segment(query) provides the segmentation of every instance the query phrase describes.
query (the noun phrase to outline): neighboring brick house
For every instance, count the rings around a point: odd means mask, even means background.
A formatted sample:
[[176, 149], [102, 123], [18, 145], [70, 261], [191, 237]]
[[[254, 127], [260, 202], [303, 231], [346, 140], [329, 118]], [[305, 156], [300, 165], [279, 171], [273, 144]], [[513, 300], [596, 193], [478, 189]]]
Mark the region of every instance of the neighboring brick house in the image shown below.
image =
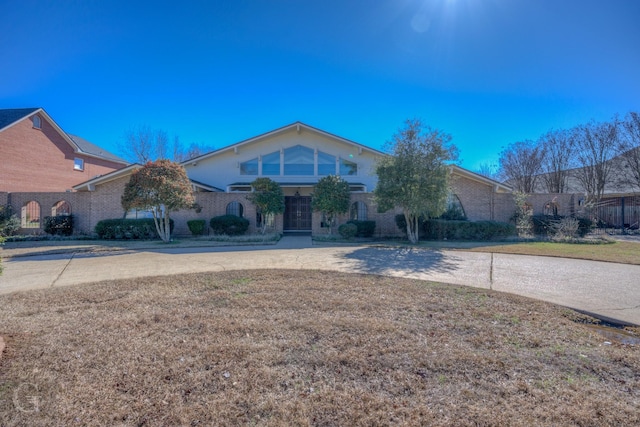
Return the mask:
[[21, 109], [0, 109], [0, 192], [62, 192], [71, 190], [73, 186], [100, 175], [106, 174], [126, 166], [128, 162], [79, 137], [65, 133], [42, 108], [25, 108]]

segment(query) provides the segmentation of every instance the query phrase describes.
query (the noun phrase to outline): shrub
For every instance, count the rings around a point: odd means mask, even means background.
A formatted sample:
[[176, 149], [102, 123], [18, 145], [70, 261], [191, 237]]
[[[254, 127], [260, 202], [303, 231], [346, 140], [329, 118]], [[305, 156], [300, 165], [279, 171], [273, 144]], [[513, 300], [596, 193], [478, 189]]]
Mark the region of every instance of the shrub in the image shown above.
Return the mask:
[[210, 220], [210, 226], [215, 234], [223, 234], [231, 236], [244, 234], [247, 230], [249, 226], [249, 222], [246, 218], [242, 218], [235, 215], [223, 215], [215, 217]]
[[460, 206], [454, 205], [449, 205], [447, 209], [439, 218], [445, 220], [467, 220], [467, 218]]
[[431, 219], [423, 222], [422, 227], [425, 239], [430, 240], [473, 240], [480, 241], [504, 238], [514, 234], [516, 228], [511, 224], [493, 221], [479, 221], [475, 222], [467, 221], [452, 221], [436, 219]]
[[9, 205], [4, 206], [0, 206], [0, 236], [10, 236], [16, 233], [21, 226], [20, 220], [13, 212], [13, 208]]
[[204, 234], [206, 222], [204, 219], [194, 219], [196, 220], [191, 220], [187, 221], [187, 224], [189, 229], [192, 234], [192, 235], [197, 236]]
[[345, 223], [347, 224], [343, 224], [338, 227], [338, 231], [341, 236], [346, 239], [350, 239], [356, 236], [358, 232], [358, 228], [355, 224], [351, 223]]
[[579, 226], [579, 222], [576, 218], [570, 217], [564, 217], [559, 220], [551, 222], [551, 231], [555, 239], [564, 240], [570, 239], [574, 239], [577, 235], [578, 230]]
[[557, 215], [536, 215], [532, 217], [533, 225], [533, 230], [536, 235], [541, 235], [546, 236], [551, 235], [555, 235], [560, 223], [566, 219], [571, 219], [577, 221], [577, 231], [573, 234], [582, 237], [589, 233], [593, 226], [593, 222], [587, 218], [580, 218], [568, 217]]
[[354, 224], [357, 228], [356, 237], [372, 237], [374, 234], [376, 226], [376, 222], [371, 220], [351, 220], [346, 223], [349, 224]]
[[57, 216], [48, 216], [44, 217], [44, 229], [45, 233], [52, 235], [69, 236], [73, 234], [73, 215], [59, 215]]
[[[94, 230], [99, 238], [108, 240], [113, 239], [152, 239], [159, 238], [153, 218], [146, 218], [144, 219], [108, 219], [99, 221], [96, 225]], [[172, 233], [174, 226], [174, 221], [170, 218], [170, 230]]]

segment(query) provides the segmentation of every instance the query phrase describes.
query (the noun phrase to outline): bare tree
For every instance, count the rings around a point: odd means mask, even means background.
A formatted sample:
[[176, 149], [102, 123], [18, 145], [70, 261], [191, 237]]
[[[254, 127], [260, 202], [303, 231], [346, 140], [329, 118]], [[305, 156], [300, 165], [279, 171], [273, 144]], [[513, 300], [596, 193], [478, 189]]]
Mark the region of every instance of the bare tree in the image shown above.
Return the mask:
[[541, 147], [532, 141], [527, 140], [508, 145], [500, 154], [500, 176], [512, 186], [515, 191], [529, 194], [535, 192], [538, 177], [542, 170], [542, 163], [543, 153]]
[[625, 163], [624, 171], [626, 176], [627, 183], [640, 189], [640, 115], [636, 112], [629, 112], [621, 124], [621, 134], [619, 140], [619, 148], [621, 156]]
[[597, 204], [603, 196], [606, 186], [610, 181], [615, 170], [615, 163], [611, 161], [618, 153], [618, 123], [616, 119], [610, 122], [597, 123], [593, 122], [580, 126], [575, 130], [577, 151], [578, 168], [574, 170], [575, 177], [580, 183], [587, 195], [587, 202]]
[[192, 143], [185, 149], [180, 143], [178, 138], [176, 137], [174, 141], [174, 152], [173, 157], [174, 161], [179, 162], [183, 162], [190, 159], [200, 156], [206, 153], [214, 150], [214, 148], [200, 144]]
[[173, 146], [170, 146], [169, 139], [169, 134], [163, 130], [153, 130], [148, 126], [139, 126], [141, 127], [131, 129], [125, 133], [124, 140], [120, 145], [120, 151], [123, 157], [132, 162], [143, 164], [151, 161], [160, 160], [172, 160], [176, 162], [181, 162], [200, 155], [212, 150], [211, 148], [193, 143], [189, 147], [185, 149], [182, 145], [178, 136], [174, 136]]
[[480, 175], [493, 180], [499, 180], [499, 173], [497, 165], [486, 162], [480, 163], [476, 171]]
[[543, 174], [541, 177], [546, 189], [550, 193], [564, 193], [567, 189], [568, 180], [570, 173], [570, 169], [575, 166], [576, 150], [576, 145], [573, 132], [565, 130], [551, 130], [541, 137], [538, 143], [542, 150], [543, 157], [542, 160]]

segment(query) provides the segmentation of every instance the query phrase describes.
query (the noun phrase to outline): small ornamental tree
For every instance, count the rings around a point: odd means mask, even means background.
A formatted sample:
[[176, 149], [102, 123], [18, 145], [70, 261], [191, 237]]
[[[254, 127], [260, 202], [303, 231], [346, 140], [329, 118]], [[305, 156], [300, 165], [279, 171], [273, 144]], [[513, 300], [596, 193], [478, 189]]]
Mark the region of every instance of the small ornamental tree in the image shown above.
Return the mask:
[[406, 122], [386, 145], [386, 151], [391, 155], [381, 159], [376, 166], [378, 181], [374, 194], [379, 213], [398, 207], [402, 208], [405, 219], [408, 239], [412, 243], [418, 243], [420, 218], [437, 218], [445, 212], [448, 192], [450, 171], [446, 162], [457, 159], [456, 147], [450, 144], [451, 136], [426, 126], [417, 118]]
[[350, 194], [349, 183], [340, 177], [334, 175], [330, 175], [320, 179], [314, 188], [311, 204], [312, 210], [320, 212], [325, 216], [325, 220], [328, 225], [329, 234], [332, 234], [336, 216], [348, 212], [350, 205]]
[[262, 216], [261, 233], [265, 234], [269, 223], [268, 219], [276, 215], [283, 213], [285, 209], [284, 194], [279, 184], [269, 178], [258, 178], [251, 183], [253, 190], [251, 194], [247, 195], [247, 199], [257, 207]]
[[134, 208], [151, 211], [158, 234], [165, 243], [170, 242], [170, 212], [185, 208], [190, 208], [194, 203], [191, 184], [183, 167], [177, 163], [166, 160], [160, 160], [153, 162], [149, 162], [132, 174], [130, 180], [125, 187], [124, 193], [121, 199], [122, 207], [127, 211]]

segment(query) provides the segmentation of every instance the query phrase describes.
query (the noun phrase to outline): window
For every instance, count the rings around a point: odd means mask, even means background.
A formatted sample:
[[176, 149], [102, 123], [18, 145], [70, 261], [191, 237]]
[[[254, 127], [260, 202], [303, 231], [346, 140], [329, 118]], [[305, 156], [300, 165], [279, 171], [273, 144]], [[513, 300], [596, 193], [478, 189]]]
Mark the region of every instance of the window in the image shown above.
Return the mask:
[[252, 187], [249, 185], [233, 185], [229, 187], [229, 192], [247, 192], [247, 193], [252, 191]]
[[243, 211], [244, 209], [242, 204], [236, 201], [234, 201], [229, 203], [226, 207], [226, 214], [229, 215], [234, 215], [239, 217], [243, 217]]
[[149, 209], [138, 209], [134, 208], [129, 210], [128, 210], [125, 215], [126, 220], [127, 219], [136, 219], [153, 218], [153, 212]]
[[37, 129], [41, 129], [41, 118], [37, 115], [32, 116], [33, 128]]
[[69, 203], [63, 200], [56, 202], [52, 207], [51, 212], [51, 216], [71, 215], [71, 207]]
[[348, 160], [344, 159], [340, 159], [340, 169], [339, 174], [342, 175], [357, 175], [357, 164]]
[[74, 157], [74, 170], [83, 171], [84, 169], [84, 160], [76, 157], [75, 159]]
[[367, 207], [365, 203], [359, 201], [355, 201], [351, 206], [350, 211], [350, 220], [357, 220], [362, 221], [367, 220]]
[[305, 175], [314, 175], [314, 152], [312, 149], [299, 145], [284, 150], [284, 175], [294, 175], [298, 176]]
[[243, 175], [258, 175], [258, 158], [254, 158], [254, 159], [249, 160], [240, 164], [240, 174]]
[[545, 203], [543, 211], [544, 215], [555, 216], [559, 215], [558, 214], [558, 203], [553, 200], [546, 203]]
[[278, 151], [262, 156], [262, 175], [268, 176], [280, 175], [280, 152]]
[[336, 157], [329, 154], [318, 151], [318, 175], [322, 176], [327, 175], [335, 175], [336, 171]]
[[466, 220], [467, 218], [462, 204], [459, 198], [456, 194], [449, 192], [447, 196], [447, 206], [445, 211], [440, 217], [441, 219], [452, 220]]
[[38, 202], [34, 201], [29, 201], [22, 207], [21, 212], [21, 228], [40, 228], [40, 206]]

